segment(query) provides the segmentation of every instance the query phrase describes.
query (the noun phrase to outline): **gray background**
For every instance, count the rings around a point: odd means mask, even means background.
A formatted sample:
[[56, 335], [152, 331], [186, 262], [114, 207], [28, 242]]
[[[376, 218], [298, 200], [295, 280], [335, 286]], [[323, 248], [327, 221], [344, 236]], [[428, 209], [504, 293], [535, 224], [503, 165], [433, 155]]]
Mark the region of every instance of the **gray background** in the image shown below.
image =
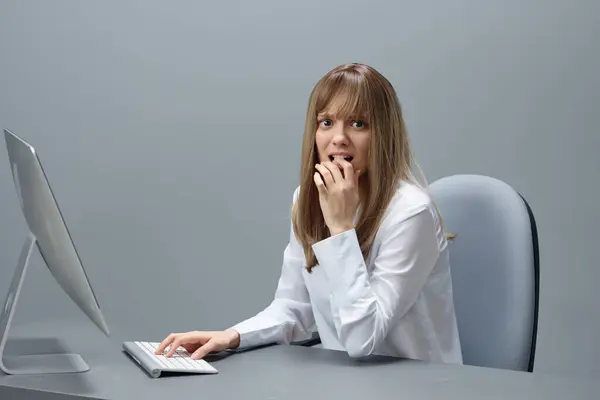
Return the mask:
[[[205, 2], [193, 1], [3, 1], [0, 6], [0, 127], [14, 130], [36, 146], [117, 342], [127, 339], [158, 340], [171, 331], [224, 328], [260, 310], [272, 298], [288, 233], [290, 197], [297, 184], [301, 136], [307, 97], [316, 80], [335, 65], [350, 61], [367, 62], [381, 71], [397, 87], [417, 155], [430, 180], [456, 173], [480, 173], [502, 178], [526, 196], [536, 213], [540, 231], [542, 279], [537, 371], [585, 376], [600, 376], [600, 323], [597, 256], [599, 137], [598, 132], [600, 3], [596, 1], [333, 1], [307, 0], [288, 2], [274, 0]], [[84, 316], [60, 291], [36, 253], [15, 322], [47, 319], [84, 320]], [[0, 157], [0, 294], [3, 298], [26, 231], [4, 153]]]

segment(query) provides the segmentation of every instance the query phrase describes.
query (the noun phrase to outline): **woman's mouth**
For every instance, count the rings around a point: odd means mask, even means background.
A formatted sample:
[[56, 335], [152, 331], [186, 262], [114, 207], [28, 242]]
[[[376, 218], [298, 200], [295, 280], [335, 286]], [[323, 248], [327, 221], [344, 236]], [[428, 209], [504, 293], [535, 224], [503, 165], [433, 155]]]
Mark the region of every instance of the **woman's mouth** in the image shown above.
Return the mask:
[[352, 161], [353, 157], [349, 155], [330, 155], [329, 158], [332, 163], [335, 159], [344, 160], [350, 162]]

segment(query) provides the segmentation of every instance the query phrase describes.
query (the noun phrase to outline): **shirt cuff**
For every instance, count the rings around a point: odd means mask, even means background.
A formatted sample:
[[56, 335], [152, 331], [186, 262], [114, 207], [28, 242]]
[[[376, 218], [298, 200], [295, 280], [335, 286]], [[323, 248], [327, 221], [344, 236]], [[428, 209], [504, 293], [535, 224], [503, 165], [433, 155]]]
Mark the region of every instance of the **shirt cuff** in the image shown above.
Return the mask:
[[324, 270], [332, 292], [339, 304], [350, 304], [355, 300], [364, 295], [364, 292], [368, 285], [368, 275], [365, 261], [360, 246], [355, 229], [351, 229], [336, 235], [331, 236], [319, 242], [315, 243], [312, 247], [319, 264]]
[[255, 331], [249, 322], [244, 321], [228, 328], [228, 329], [235, 330], [239, 335], [239, 343], [238, 347], [234, 349], [229, 350], [235, 352], [237, 351], [241, 351], [255, 346], [254, 340], [252, 340], [256, 338], [256, 333]]

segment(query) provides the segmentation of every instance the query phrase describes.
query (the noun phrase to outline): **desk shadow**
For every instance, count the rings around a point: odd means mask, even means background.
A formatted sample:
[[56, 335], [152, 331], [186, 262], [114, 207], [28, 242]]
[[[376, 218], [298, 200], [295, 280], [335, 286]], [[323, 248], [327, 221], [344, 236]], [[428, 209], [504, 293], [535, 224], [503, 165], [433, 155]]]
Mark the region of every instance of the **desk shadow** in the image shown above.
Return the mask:
[[[95, 391], [87, 375], [90, 371], [75, 373], [29, 374], [23, 374], [11, 375], [0, 371], [0, 379], [7, 384], [37, 390], [60, 392], [64, 391], [65, 386], [69, 388], [69, 392], [84, 395], [93, 395]], [[9, 356], [63, 353], [71, 353], [74, 352], [55, 338], [25, 338], [11, 339], [9, 338], [6, 343], [4, 355]]]
[[[230, 355], [232, 354], [236, 354], [254, 352], [262, 349], [274, 347], [279, 346], [277, 343], [268, 343], [266, 344], [258, 345], [253, 347], [241, 349], [235, 349], [227, 350], [223, 352], [222, 353], [226, 353]], [[211, 356], [213, 354], [216, 354], [211, 352]], [[219, 354], [221, 353], [215, 353]]]
[[410, 360], [396, 357], [386, 356], [372, 355], [374, 356], [369, 356], [362, 358], [349, 359], [349, 362], [356, 365], [363, 365], [367, 366], [374, 365], [385, 365], [407, 363], [414, 363], [416, 360]]
[[423, 361], [404, 358], [380, 355], [372, 355], [361, 357], [350, 357], [345, 351], [332, 350], [310, 347], [305, 347], [303, 351], [297, 351], [296, 357], [302, 360], [309, 362], [317, 361], [323, 364], [339, 366], [366, 367], [384, 366], [384, 365], [413, 363], [422, 363]]
[[232, 355], [233, 355], [233, 353], [225, 351], [221, 351], [223, 352], [211, 353], [210, 353], [203, 358], [203, 359], [209, 363], [216, 362], [220, 361], [227, 358]]

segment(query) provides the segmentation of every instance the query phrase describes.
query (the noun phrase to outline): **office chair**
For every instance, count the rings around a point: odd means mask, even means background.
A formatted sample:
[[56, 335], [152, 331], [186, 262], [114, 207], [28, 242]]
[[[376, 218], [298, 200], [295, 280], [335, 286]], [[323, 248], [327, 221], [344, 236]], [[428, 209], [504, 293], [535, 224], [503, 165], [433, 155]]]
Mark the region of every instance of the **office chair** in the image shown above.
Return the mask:
[[454, 298], [464, 363], [470, 365], [533, 372], [537, 331], [539, 292], [539, 255], [536, 223], [531, 209], [525, 199], [506, 183], [491, 177], [476, 175], [455, 175], [439, 179], [430, 185], [430, 192], [441, 213], [447, 232], [456, 236], [449, 243]]
[[[454, 175], [437, 180], [431, 184], [429, 190], [442, 215], [446, 230], [456, 236], [449, 243], [454, 298], [464, 363], [470, 365], [533, 372], [537, 333], [539, 294], [539, 255], [536, 223], [531, 208], [523, 197], [507, 184], [495, 178], [476, 175]], [[321, 342], [316, 331], [310, 339], [293, 343], [304, 346], [313, 346]]]

